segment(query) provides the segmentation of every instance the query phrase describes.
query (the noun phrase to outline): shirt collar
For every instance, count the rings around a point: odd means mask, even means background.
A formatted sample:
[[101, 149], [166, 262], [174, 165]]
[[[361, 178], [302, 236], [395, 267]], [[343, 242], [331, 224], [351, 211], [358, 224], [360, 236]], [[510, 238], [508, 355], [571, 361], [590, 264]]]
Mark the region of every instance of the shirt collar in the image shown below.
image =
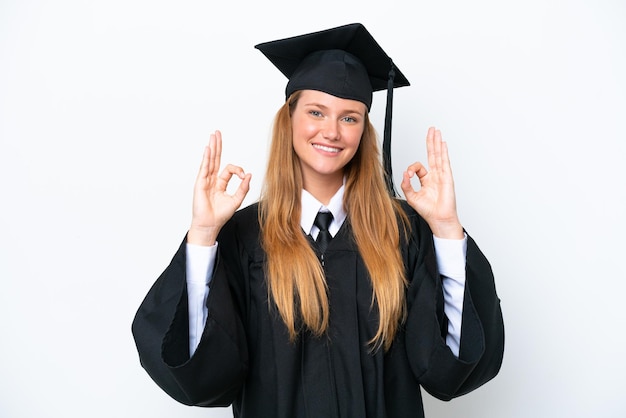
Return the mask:
[[301, 226], [304, 232], [311, 235], [315, 238], [319, 230], [314, 224], [315, 217], [319, 211], [327, 211], [331, 212], [333, 216], [333, 220], [329, 228], [329, 231], [333, 237], [337, 232], [347, 217], [343, 204], [343, 199], [345, 188], [345, 179], [344, 183], [330, 200], [328, 205], [324, 205], [320, 202], [307, 191], [303, 189], [301, 195], [302, 210], [301, 217]]

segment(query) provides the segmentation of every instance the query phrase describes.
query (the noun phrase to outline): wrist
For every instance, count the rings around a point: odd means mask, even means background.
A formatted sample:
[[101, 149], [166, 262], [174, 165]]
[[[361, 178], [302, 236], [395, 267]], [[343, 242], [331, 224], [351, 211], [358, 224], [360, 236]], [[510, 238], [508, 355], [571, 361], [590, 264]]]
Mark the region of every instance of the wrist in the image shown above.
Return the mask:
[[189, 244], [205, 246], [214, 246], [220, 229], [211, 227], [206, 227], [196, 226], [192, 225], [188, 231], [187, 236], [187, 243]]
[[464, 231], [462, 226], [458, 220], [453, 222], [444, 222], [435, 224], [430, 226], [433, 233], [437, 238], [446, 239], [453, 239], [458, 240], [464, 238]]

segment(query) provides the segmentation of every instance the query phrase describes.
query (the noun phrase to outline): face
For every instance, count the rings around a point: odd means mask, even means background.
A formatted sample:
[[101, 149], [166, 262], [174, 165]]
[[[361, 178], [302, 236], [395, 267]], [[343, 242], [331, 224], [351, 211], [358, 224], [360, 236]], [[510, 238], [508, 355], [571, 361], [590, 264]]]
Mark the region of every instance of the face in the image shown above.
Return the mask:
[[300, 160], [305, 185], [312, 182], [331, 183], [342, 182], [344, 167], [353, 157], [358, 149], [364, 129], [367, 110], [366, 105], [358, 101], [340, 98], [323, 92], [312, 90], [303, 90], [292, 115], [293, 147]]

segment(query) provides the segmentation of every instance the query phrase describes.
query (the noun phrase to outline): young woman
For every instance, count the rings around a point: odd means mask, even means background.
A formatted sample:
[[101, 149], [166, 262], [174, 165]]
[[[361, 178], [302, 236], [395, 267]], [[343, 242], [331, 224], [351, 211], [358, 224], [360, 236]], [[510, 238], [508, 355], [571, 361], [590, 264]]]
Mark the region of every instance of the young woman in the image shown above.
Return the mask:
[[[406, 169], [401, 185], [406, 201], [395, 198], [386, 185], [375, 131], [368, 118], [374, 87], [368, 65], [346, 48], [329, 48], [321, 37], [329, 34], [344, 39], [352, 25], [292, 39], [314, 45], [289, 74], [285, 105], [277, 113], [263, 191], [259, 202], [239, 210], [252, 179], [240, 166], [226, 165], [220, 173], [222, 139], [219, 130], [211, 135], [195, 184], [191, 227], [174, 258], [147, 295], [135, 317], [133, 331], [143, 367], [166, 392], [183, 404], [203, 406], [232, 406], [235, 417], [423, 417], [420, 386], [438, 398], [450, 399], [475, 389], [498, 374], [503, 355], [503, 322], [490, 265], [458, 220], [447, 146], [437, 129], [427, 130], [428, 168], [417, 161]], [[241, 182], [232, 196], [225, 190], [234, 175]], [[416, 175], [422, 187], [415, 191], [410, 182]]]

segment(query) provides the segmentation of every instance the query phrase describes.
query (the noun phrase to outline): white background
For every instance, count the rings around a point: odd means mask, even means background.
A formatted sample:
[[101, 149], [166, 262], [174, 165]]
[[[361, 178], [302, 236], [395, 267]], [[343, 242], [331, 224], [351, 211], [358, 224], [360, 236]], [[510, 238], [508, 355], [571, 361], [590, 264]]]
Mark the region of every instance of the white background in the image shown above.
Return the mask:
[[[260, 2], [119, 0], [97, 1], [0, 0], [0, 371], [0, 417], [227, 417], [231, 411], [185, 407], [168, 398], [149, 378], [139, 364], [130, 330], [132, 318], [145, 293], [174, 253], [189, 224], [192, 185], [209, 132], [221, 128], [225, 139], [224, 162], [237, 163], [253, 174], [253, 186], [245, 204], [257, 199], [265, 167], [267, 144], [273, 115], [282, 103], [285, 78], [252, 46], [262, 42], [354, 22], [363, 22], [413, 84], [395, 93], [393, 155], [396, 179], [410, 162], [425, 159], [424, 136], [429, 125], [440, 127], [450, 147], [462, 222], [493, 264], [506, 322], [506, 352], [500, 375], [469, 395], [444, 403], [425, 396], [427, 417], [535, 418], [544, 417], [626, 417], [624, 332], [626, 173], [626, 6], [623, 1], [420, 1], [414, 2], [374, 1]], [[383, 125], [384, 93], [376, 93], [371, 115], [381, 135]]]

